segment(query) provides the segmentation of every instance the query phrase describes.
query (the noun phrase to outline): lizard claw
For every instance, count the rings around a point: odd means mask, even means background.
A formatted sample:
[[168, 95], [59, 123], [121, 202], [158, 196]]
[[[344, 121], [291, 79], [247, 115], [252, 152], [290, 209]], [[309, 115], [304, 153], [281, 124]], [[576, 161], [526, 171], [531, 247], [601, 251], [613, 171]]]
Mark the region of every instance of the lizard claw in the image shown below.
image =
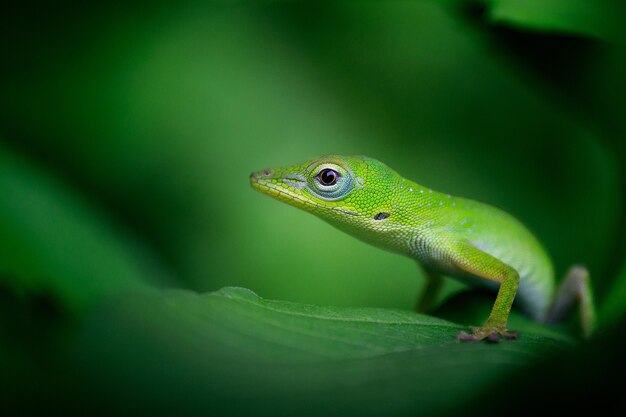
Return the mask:
[[477, 340], [474, 335], [467, 333], [463, 331], [460, 331], [457, 335], [456, 340], [460, 342], [476, 341]]
[[506, 331], [505, 329], [505, 331], [501, 333], [507, 340], [513, 340], [518, 338], [519, 336], [519, 332], [515, 331]]
[[456, 339], [460, 342], [469, 342], [480, 341], [486, 339], [488, 342], [495, 343], [499, 342], [501, 336], [508, 340], [516, 339], [519, 337], [519, 333], [509, 331], [504, 328], [475, 327], [471, 334], [463, 331], [459, 332]]
[[496, 332], [492, 332], [486, 337], [487, 341], [491, 342], [492, 343], [498, 343], [500, 340], [500, 338]]

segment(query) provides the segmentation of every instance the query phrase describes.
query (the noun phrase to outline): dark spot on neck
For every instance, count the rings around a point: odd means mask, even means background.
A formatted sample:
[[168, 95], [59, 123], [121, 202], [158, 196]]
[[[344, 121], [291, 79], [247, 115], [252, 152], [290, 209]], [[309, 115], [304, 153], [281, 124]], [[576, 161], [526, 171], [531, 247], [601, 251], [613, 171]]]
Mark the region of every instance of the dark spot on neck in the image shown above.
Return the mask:
[[375, 221], [376, 220], [382, 220], [388, 218], [390, 215], [390, 213], [382, 212], [379, 213], [374, 216]]

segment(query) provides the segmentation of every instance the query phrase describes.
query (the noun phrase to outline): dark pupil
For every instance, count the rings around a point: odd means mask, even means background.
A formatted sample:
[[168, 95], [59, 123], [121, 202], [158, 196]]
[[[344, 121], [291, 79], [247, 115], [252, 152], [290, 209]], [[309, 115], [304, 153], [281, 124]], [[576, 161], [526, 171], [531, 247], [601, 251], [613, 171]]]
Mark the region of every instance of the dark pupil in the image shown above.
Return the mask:
[[320, 172], [319, 177], [321, 184], [329, 186], [335, 184], [337, 180], [338, 176], [337, 172], [331, 169], [325, 169]]

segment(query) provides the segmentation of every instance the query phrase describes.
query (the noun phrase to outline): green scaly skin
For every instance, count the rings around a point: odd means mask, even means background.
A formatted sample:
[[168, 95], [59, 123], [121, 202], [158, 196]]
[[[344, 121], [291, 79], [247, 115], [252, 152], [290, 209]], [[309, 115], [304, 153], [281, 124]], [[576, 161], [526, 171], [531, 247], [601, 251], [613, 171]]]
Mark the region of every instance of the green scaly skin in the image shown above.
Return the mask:
[[507, 331], [507, 320], [514, 300], [528, 314], [537, 320], [547, 320], [555, 290], [553, 267], [547, 254], [535, 237], [517, 220], [501, 210], [482, 203], [437, 192], [404, 178], [381, 162], [365, 156], [347, 156], [329, 155], [300, 164], [256, 172], [250, 175], [251, 186], [260, 192], [312, 213], [351, 235], [376, 246], [414, 258], [425, 267], [430, 274], [445, 275], [494, 289], [498, 293], [492, 310], [484, 326], [474, 328], [471, 334], [460, 332], [458, 340], [469, 341], [486, 339], [497, 342], [499, 334], [507, 338], [517, 338], [517, 333]]

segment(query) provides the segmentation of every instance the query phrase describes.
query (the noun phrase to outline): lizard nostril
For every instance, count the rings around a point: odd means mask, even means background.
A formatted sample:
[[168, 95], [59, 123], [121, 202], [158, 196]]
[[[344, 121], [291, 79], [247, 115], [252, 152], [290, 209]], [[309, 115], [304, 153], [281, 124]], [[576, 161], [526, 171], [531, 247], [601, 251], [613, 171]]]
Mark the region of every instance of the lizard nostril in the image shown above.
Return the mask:
[[265, 169], [264, 171], [263, 169], [263, 173], [266, 177], [267, 176], [271, 175], [271, 170], [269, 169]]

